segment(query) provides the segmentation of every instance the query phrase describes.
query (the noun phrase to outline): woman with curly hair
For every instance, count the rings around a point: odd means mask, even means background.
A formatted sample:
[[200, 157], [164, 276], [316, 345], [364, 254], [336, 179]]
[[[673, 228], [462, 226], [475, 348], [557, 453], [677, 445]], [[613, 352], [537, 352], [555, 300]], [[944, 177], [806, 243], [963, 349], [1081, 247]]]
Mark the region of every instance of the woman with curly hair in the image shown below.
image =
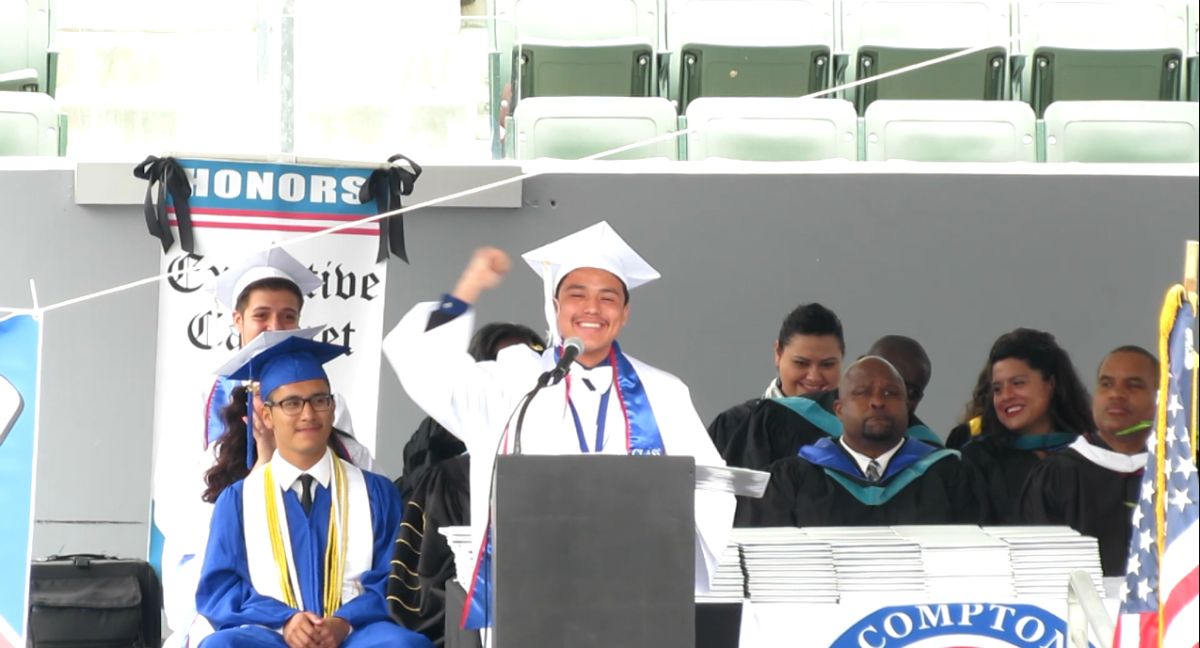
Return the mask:
[[1094, 428], [1089, 396], [1068, 354], [1049, 333], [1021, 328], [1001, 336], [992, 347], [986, 367], [991, 398], [985, 398], [981, 421], [981, 433], [963, 448], [963, 459], [979, 471], [987, 486], [993, 522], [1006, 524], [1015, 523], [1016, 503], [1030, 471], [1051, 451], [1069, 445], [1080, 435], [1091, 432]]

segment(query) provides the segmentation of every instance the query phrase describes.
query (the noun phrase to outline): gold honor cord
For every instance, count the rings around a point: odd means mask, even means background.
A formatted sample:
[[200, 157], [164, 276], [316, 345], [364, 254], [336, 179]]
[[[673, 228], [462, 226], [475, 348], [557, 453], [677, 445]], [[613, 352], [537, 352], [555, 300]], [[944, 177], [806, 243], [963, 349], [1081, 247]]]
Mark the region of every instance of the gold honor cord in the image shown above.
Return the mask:
[[296, 600], [290, 577], [290, 573], [286, 558], [286, 553], [284, 548], [278, 509], [276, 505], [276, 488], [271, 465], [267, 464], [264, 470], [264, 486], [268, 528], [272, 553], [285, 603], [291, 608], [299, 610], [300, 606]]
[[[348, 479], [340, 460], [333, 457], [333, 477], [336, 502], [331, 501], [329, 532], [327, 542], [323, 589], [324, 617], [328, 618], [334, 615], [341, 605], [348, 535]], [[266, 499], [267, 519], [273, 558], [286, 604], [291, 608], [299, 610], [301, 606], [295, 597], [285, 551], [279, 513], [275, 498], [275, 484], [271, 467], [269, 463], [264, 469], [264, 487]], [[343, 530], [339, 535], [338, 527]]]

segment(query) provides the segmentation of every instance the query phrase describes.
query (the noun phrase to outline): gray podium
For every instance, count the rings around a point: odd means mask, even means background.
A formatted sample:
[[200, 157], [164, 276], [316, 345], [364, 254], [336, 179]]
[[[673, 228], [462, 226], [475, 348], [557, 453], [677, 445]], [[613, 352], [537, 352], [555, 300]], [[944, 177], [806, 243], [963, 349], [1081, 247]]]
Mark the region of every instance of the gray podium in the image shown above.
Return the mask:
[[498, 457], [493, 504], [494, 648], [695, 648], [695, 536], [694, 515], [695, 465], [692, 457], [638, 456], [505, 456]]

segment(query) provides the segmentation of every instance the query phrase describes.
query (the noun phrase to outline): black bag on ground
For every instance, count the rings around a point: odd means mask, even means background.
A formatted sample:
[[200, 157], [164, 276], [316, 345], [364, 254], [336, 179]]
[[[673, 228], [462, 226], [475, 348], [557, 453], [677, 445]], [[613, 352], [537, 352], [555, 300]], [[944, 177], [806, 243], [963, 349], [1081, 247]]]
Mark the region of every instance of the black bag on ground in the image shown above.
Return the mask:
[[32, 563], [30, 585], [29, 648], [158, 648], [162, 645], [161, 630], [162, 591], [158, 576], [146, 561], [98, 555], [79, 554], [64, 556], [52, 556]]

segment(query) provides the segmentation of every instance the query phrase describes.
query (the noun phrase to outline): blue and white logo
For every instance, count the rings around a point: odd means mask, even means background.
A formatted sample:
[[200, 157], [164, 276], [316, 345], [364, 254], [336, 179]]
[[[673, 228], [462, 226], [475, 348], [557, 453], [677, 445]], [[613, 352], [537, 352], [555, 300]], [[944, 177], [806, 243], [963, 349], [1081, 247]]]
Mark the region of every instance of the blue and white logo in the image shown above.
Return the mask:
[[839, 637], [830, 648], [1067, 648], [1067, 630], [1065, 620], [1037, 606], [1017, 604], [1008, 605], [975, 603], [898, 606], [883, 608], [862, 619]]

